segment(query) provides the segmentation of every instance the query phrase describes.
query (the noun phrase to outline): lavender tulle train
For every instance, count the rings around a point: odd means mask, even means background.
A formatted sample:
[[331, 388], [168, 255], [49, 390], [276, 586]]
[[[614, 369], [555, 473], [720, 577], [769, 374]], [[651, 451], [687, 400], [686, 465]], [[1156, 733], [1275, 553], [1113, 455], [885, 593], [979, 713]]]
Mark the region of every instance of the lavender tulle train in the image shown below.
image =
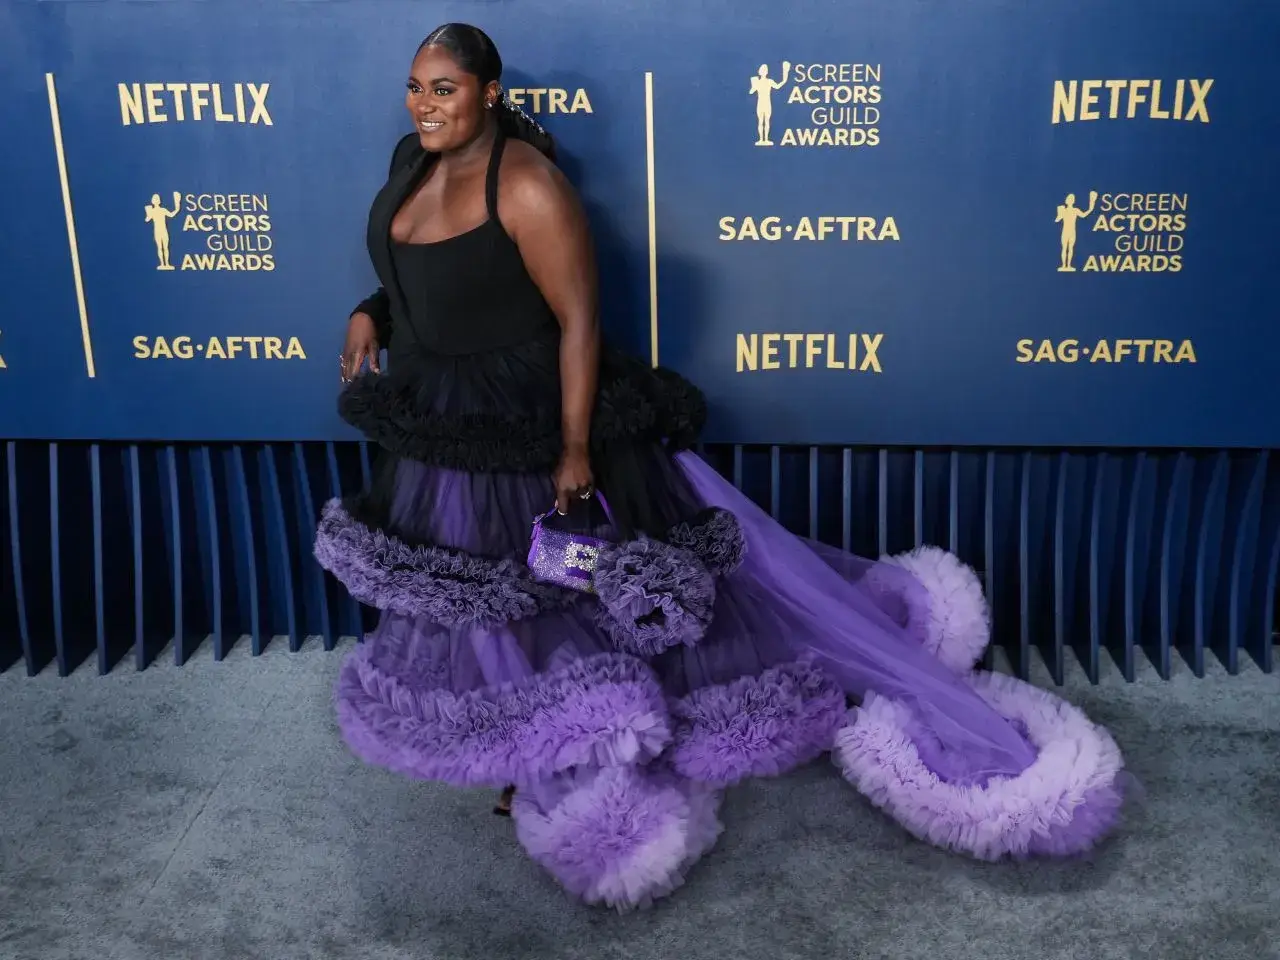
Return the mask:
[[513, 811], [517, 837], [530, 856], [577, 898], [622, 909], [642, 906], [673, 891], [721, 833], [718, 808], [724, 789], [749, 777], [777, 776], [828, 753], [845, 778], [875, 806], [926, 842], [977, 858], [1071, 855], [1089, 849], [1114, 828], [1120, 815], [1122, 758], [1110, 735], [1061, 698], [1011, 677], [974, 671], [990, 638], [987, 608], [977, 576], [950, 554], [932, 547], [878, 560], [861, 559], [790, 535], [692, 452], [667, 458], [670, 526], [662, 537], [637, 537], [601, 554], [593, 595], [566, 591], [537, 582], [523, 563], [532, 519], [551, 503], [550, 481], [536, 474], [464, 473], [405, 459], [397, 462], [388, 522], [374, 524], [347, 500], [326, 504], [314, 553], [355, 598], [382, 611], [376, 627], [342, 666], [335, 696], [339, 725], [350, 748], [363, 760], [415, 777], [464, 786], [517, 787]]

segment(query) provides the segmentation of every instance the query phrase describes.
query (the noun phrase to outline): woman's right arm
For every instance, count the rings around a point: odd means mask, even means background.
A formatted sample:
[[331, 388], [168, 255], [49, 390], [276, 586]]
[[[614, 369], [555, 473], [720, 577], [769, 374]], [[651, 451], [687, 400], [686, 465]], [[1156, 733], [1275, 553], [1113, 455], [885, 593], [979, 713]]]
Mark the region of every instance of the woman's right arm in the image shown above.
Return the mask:
[[[354, 377], [367, 357], [371, 371], [379, 372], [379, 350], [389, 342], [392, 322], [389, 297], [384, 287], [380, 287], [359, 303], [349, 315], [347, 336], [342, 359], [342, 377]], [[416, 134], [408, 134], [397, 143], [389, 166], [388, 178], [411, 159], [419, 142]]]
[[349, 321], [358, 314], [363, 314], [371, 320], [377, 341], [381, 346], [389, 343], [391, 322], [390, 301], [385, 289], [380, 285], [376, 291], [359, 303], [352, 312]]

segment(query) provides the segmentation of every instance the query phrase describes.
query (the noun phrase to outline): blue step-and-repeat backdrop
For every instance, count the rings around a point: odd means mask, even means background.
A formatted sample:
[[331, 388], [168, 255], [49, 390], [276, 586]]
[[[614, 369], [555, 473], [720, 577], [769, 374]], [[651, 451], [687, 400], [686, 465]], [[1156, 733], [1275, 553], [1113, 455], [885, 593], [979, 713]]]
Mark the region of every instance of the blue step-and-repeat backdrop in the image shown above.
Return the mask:
[[339, 357], [349, 310], [376, 285], [363, 245], [366, 215], [397, 139], [411, 128], [402, 100], [408, 65], [421, 38], [438, 23], [457, 19], [483, 26], [504, 53], [508, 91], [555, 134], [596, 229], [606, 328], [621, 345], [696, 379], [711, 403], [708, 439], [721, 441], [949, 445], [1275, 446], [1280, 434], [1277, 158], [1280, 142], [1273, 62], [1280, 45], [1280, 4], [1250, 0], [910, 0], [613, 0], [346, 0], [243, 2], [2, 2], [0, 24], [5, 218], [0, 316], [0, 437], [199, 440], [344, 439], [354, 435], [335, 415]]

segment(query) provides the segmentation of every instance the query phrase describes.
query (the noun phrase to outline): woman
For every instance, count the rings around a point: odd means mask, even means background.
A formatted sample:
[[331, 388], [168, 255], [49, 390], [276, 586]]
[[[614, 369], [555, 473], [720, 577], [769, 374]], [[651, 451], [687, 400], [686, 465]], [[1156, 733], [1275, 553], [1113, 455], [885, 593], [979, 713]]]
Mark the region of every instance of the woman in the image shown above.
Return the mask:
[[[376, 627], [343, 665], [336, 693], [340, 729], [359, 757], [408, 775], [463, 786], [507, 787], [519, 842], [568, 889], [589, 902], [633, 908], [671, 891], [717, 837], [720, 792], [746, 777], [779, 775], [830, 750], [845, 776], [873, 802], [922, 839], [981, 858], [1082, 852], [1112, 828], [1119, 814], [1121, 757], [1109, 735], [1059, 699], [1013, 679], [971, 672], [988, 640], [986, 608], [974, 574], [938, 549], [870, 562], [793, 538], [689, 451], [705, 413], [698, 390], [670, 371], [655, 370], [601, 346], [592, 244], [579, 200], [555, 165], [551, 138], [502, 96], [499, 52], [480, 29], [449, 23], [428, 36], [413, 59], [406, 101], [416, 131], [395, 146], [388, 180], [372, 204], [367, 241], [382, 287], [351, 316], [343, 359], [342, 416], [382, 448], [384, 460], [369, 491], [325, 505], [315, 555], [357, 599], [382, 611]], [[577, 542], [555, 541], [556, 531], [577, 530]]]

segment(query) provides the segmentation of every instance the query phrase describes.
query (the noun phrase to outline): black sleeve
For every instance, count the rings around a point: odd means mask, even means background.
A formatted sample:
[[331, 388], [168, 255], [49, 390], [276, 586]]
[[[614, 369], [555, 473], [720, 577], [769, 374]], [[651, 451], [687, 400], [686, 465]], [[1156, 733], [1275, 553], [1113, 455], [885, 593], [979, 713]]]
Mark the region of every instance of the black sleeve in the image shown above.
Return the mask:
[[[364, 299], [351, 311], [351, 315], [361, 312], [368, 314], [373, 320], [379, 346], [384, 346], [389, 342], [391, 325], [390, 302], [384, 287], [379, 286], [377, 290]], [[413, 157], [419, 144], [417, 134], [408, 134], [399, 141], [395, 147], [389, 169], [388, 178]]]
[[391, 322], [389, 298], [384, 288], [380, 286], [377, 290], [358, 304], [352, 311], [351, 317], [358, 313], [364, 313], [370, 316], [374, 324], [376, 341], [381, 348], [389, 344]]

